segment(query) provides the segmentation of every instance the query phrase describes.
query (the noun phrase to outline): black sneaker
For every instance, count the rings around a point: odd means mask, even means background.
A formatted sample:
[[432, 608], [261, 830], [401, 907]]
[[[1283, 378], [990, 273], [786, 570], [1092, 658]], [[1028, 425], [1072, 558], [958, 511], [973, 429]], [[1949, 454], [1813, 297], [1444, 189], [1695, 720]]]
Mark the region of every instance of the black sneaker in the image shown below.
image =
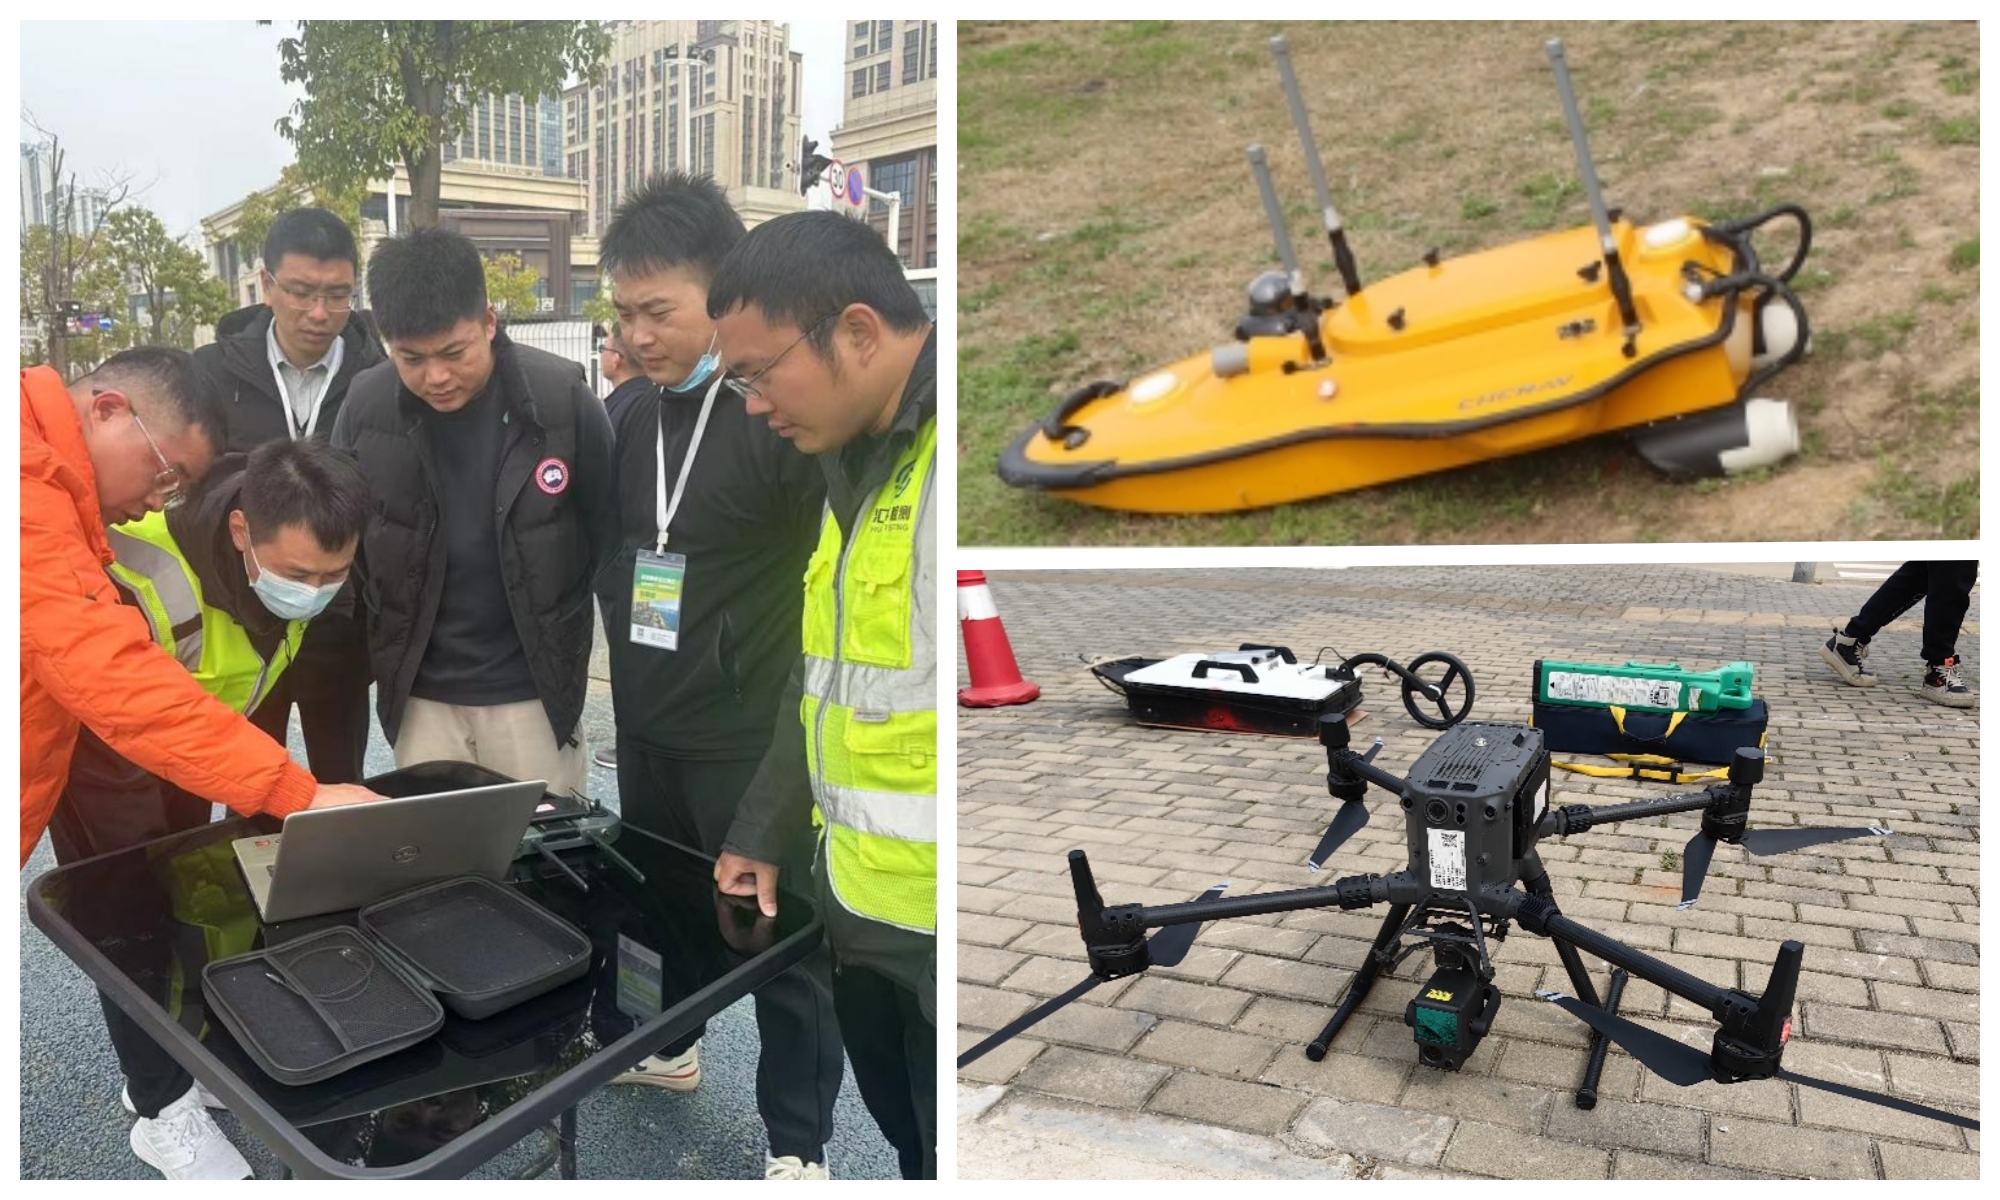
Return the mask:
[[1837, 631], [1820, 649], [1821, 656], [1850, 686], [1871, 687], [1877, 685], [1878, 679], [1866, 666], [1864, 661], [1868, 652], [1868, 645]]
[[1975, 707], [1978, 693], [1963, 681], [1959, 673], [1959, 659], [1954, 655], [1941, 663], [1929, 666], [1918, 694], [1937, 704], [1958, 708]]

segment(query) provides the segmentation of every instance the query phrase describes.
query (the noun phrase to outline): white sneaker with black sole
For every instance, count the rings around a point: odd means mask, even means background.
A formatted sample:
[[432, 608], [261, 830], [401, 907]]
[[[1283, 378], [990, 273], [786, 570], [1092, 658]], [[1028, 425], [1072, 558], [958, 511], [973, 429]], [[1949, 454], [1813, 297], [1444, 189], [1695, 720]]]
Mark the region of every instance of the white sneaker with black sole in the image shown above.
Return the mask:
[[[194, 1085], [194, 1090], [204, 1108], [226, 1110], [227, 1105], [197, 1081]], [[131, 1098], [128, 1085], [121, 1090], [121, 1103], [126, 1113], [136, 1115], [136, 1108]]]
[[246, 1160], [227, 1138], [204, 1107], [199, 1089], [191, 1087], [187, 1093], [166, 1107], [154, 1118], [138, 1118], [130, 1134], [130, 1145], [139, 1158], [171, 1180], [223, 1180], [251, 1178], [253, 1174]]

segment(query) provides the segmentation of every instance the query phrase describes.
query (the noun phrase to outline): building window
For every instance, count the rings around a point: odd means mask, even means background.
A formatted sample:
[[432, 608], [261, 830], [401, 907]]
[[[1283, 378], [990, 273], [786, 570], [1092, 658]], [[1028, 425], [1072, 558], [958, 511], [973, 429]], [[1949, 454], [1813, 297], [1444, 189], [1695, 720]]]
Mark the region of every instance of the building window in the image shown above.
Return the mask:
[[874, 39], [872, 53], [878, 53], [890, 52], [893, 48], [895, 22], [891, 20], [875, 21]]
[[930, 48], [927, 74], [928, 78], [935, 78], [937, 74], [937, 66], [939, 55], [939, 48], [936, 22], [928, 22], [928, 40]]
[[874, 90], [879, 92], [888, 90], [891, 85], [891, 62], [885, 61], [876, 66], [875, 71]]
[[906, 84], [915, 83], [921, 76], [924, 26], [919, 24], [907, 31], [904, 40], [902, 81]]
[[856, 99], [868, 95], [868, 84], [871, 73], [867, 68], [853, 71], [851, 97]]

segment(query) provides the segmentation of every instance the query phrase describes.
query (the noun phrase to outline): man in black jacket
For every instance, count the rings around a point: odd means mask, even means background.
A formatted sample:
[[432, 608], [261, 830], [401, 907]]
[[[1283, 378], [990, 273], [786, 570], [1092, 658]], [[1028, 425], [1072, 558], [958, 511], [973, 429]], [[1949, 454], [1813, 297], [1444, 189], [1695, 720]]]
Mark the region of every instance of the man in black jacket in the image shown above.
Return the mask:
[[[819, 905], [836, 961], [835, 998], [843, 1041], [866, 1105], [897, 1152], [904, 1178], [935, 1177], [935, 869], [927, 923], [908, 911], [892, 919], [860, 870], [837, 889], [833, 869], [853, 870], [851, 836], [833, 844], [832, 830], [895, 813], [896, 830], [869, 829], [879, 845], [899, 841], [905, 856], [875, 872], [899, 876], [898, 895], [922, 894], [922, 872], [908, 869], [926, 841], [935, 855], [935, 746], [901, 745], [895, 775], [906, 783], [928, 770], [931, 796], [910, 789], [876, 798], [826, 782], [830, 759], [856, 759], [853, 729], [934, 716], [936, 654], [934, 474], [919, 465], [935, 458], [936, 334], [896, 257], [867, 226], [831, 213], [806, 211], [769, 220], [741, 239], [710, 283], [708, 312], [716, 320], [731, 386], [745, 397], [745, 409], [820, 462], [828, 493], [826, 537], [808, 581], [834, 649], [815, 704], [821, 716], [845, 699], [853, 714], [840, 756], [820, 744], [816, 773], [809, 767], [801, 704], [806, 672], [798, 659], [778, 707], [779, 733], [738, 808], [715, 869], [723, 893], [756, 897], [766, 914], [775, 915], [781, 846], [811, 824], [814, 805], [825, 820], [814, 867]], [[841, 596], [872, 591], [906, 590], [903, 619], [856, 629], [835, 613]], [[881, 555], [890, 539], [859, 546], [862, 529], [900, 531], [907, 549], [901, 561]], [[884, 660], [884, 647], [902, 641], [909, 659], [900, 667]], [[815, 789], [844, 791], [845, 819]]]
[[376, 497], [357, 563], [381, 722], [400, 766], [439, 758], [474, 762], [518, 779], [545, 779], [551, 791], [583, 794], [589, 761], [580, 733], [592, 636], [592, 580], [616, 535], [616, 480], [608, 419], [576, 363], [512, 342], [500, 331], [486, 295], [483, 263], [469, 238], [441, 230], [419, 230], [378, 246], [368, 269], [369, 293], [390, 360], [356, 378], [334, 430], [334, 444], [355, 453]]
[[[622, 408], [617, 429], [621, 555], [602, 577], [616, 726], [621, 817], [627, 822], [711, 854], [718, 853], [740, 797], [772, 739], [774, 707], [797, 649], [802, 598], [798, 584], [816, 537], [824, 490], [817, 467], [744, 413], [742, 397], [722, 386], [705, 296], [709, 278], [744, 226], [713, 179], [673, 173], [653, 178], [621, 205], [601, 240], [600, 261], [610, 274], [620, 343], [656, 385]], [[766, 1178], [827, 1178], [824, 1152], [842, 1072], [827, 956], [822, 951], [755, 993], [759, 1033], [758, 1102], [769, 1136]], [[620, 1081], [685, 1091], [698, 1085], [700, 1029], [629, 1071]], [[772, 852], [803, 865], [810, 853], [809, 833], [804, 830]], [[679, 581], [670, 602], [651, 599], [668, 578]]]
[[[282, 214], [273, 221], [264, 241], [260, 286], [270, 302], [237, 310], [216, 323], [216, 341], [193, 352], [204, 383], [221, 400], [228, 419], [220, 450], [247, 452], [271, 441], [329, 437], [350, 384], [360, 372], [381, 362], [383, 354], [363, 314], [352, 312], [359, 261], [351, 230], [338, 216], [321, 208], [304, 208]], [[368, 735], [368, 675], [363, 634], [349, 595], [312, 626], [300, 656], [274, 693], [257, 708], [253, 723], [284, 744], [293, 704], [297, 704], [310, 767], [325, 782], [353, 782], [362, 778]]]

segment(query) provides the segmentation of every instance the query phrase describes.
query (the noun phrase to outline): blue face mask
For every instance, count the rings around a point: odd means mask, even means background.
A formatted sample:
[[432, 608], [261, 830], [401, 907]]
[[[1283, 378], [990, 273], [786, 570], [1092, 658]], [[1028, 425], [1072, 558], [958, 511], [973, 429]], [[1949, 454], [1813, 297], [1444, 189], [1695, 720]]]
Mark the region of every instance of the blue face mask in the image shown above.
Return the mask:
[[280, 577], [262, 567], [251, 548], [249, 556], [258, 573], [251, 581], [253, 590], [269, 612], [285, 620], [306, 620], [317, 616], [326, 609], [343, 585], [341, 581], [315, 587]]
[[665, 385], [666, 390], [675, 393], [685, 393], [693, 391], [709, 380], [715, 373], [719, 365], [719, 355], [716, 351], [717, 340], [716, 335], [712, 334], [710, 347], [701, 357], [686, 379], [677, 384]]

